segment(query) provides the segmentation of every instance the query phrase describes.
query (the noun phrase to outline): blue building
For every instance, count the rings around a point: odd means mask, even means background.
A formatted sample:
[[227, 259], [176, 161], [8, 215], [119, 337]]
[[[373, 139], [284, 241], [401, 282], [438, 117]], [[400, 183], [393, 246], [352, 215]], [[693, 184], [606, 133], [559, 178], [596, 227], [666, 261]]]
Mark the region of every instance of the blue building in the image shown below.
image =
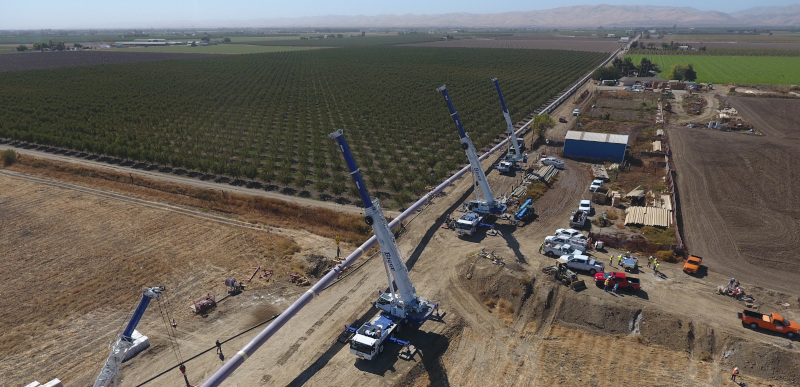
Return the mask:
[[620, 162], [624, 160], [627, 148], [629, 136], [627, 135], [574, 131], [569, 130], [566, 135], [563, 151], [563, 156], [580, 159], [605, 160]]

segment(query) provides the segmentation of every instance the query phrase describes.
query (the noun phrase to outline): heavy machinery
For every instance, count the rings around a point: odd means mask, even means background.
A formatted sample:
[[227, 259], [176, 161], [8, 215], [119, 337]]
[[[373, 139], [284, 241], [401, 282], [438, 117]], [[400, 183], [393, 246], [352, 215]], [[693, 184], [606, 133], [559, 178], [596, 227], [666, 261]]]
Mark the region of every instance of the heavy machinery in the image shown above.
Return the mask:
[[[383, 350], [383, 342], [390, 341], [406, 347], [408, 343], [391, 337], [403, 323], [418, 325], [431, 318], [439, 305], [417, 296], [407, 269], [401, 257], [393, 234], [390, 229], [377, 199], [371, 200], [359, 170], [353, 158], [341, 129], [328, 135], [337, 141], [359, 193], [365, 208], [365, 223], [371, 226], [378, 242], [386, 271], [390, 292], [381, 293], [374, 306], [382, 311], [380, 315], [357, 329], [345, 326], [353, 335], [349, 340], [351, 353], [365, 359], [370, 359]], [[394, 283], [398, 287], [396, 292]]]
[[[513, 124], [508, 110], [506, 106], [502, 92], [497, 78], [492, 78], [499, 96], [503, 112], [510, 138], [509, 143], [509, 148], [506, 156], [505, 161], [511, 163], [513, 168], [516, 168], [515, 163], [528, 158], [521, 153], [520, 145], [515, 133]], [[511, 148], [513, 145], [514, 153], [511, 152]]]
[[245, 284], [244, 284], [236, 279], [231, 277], [229, 277], [225, 280], [225, 284], [228, 288], [228, 293], [231, 295], [236, 295], [241, 293], [245, 288]]
[[586, 288], [585, 282], [583, 280], [579, 280], [577, 274], [569, 269], [564, 263], [560, 263], [552, 266], [548, 266], [542, 269], [543, 273], [547, 275], [551, 275], [558, 281], [576, 291], [579, 291]]
[[535, 211], [532, 203], [532, 199], [527, 199], [521, 207], [515, 212], [513, 220], [514, 223], [517, 224], [517, 222], [525, 222], [529, 220], [535, 216]]
[[125, 353], [134, 347], [135, 342], [133, 337], [135, 330], [147, 307], [152, 299], [160, 300], [161, 293], [166, 290], [164, 286], [143, 289], [142, 297], [125, 329], [119, 336], [116, 342], [112, 347], [111, 352], [100, 373], [93, 387], [105, 387], [113, 385], [116, 386], [119, 368], [121, 363], [134, 355]]
[[446, 89], [446, 84], [436, 90], [444, 95], [444, 97], [459, 133], [462, 146], [469, 160], [475, 186], [474, 188], [476, 199], [466, 203], [466, 212], [456, 223], [456, 229], [460, 235], [472, 235], [476, 230], [478, 226], [483, 226], [483, 221], [486, 216], [490, 214], [500, 215], [506, 212], [508, 206], [495, 199], [481, 165], [475, 148], [467, 134], [464, 130], [459, 117]]

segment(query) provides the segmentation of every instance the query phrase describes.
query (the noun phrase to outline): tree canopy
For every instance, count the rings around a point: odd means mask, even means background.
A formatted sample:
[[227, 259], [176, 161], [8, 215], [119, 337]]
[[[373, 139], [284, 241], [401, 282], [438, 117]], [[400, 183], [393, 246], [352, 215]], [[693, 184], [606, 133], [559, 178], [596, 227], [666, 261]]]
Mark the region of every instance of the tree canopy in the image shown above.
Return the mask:
[[681, 81], [693, 81], [697, 79], [697, 75], [693, 68], [692, 64], [687, 65], [682, 63], [676, 63], [671, 67], [670, 78]]

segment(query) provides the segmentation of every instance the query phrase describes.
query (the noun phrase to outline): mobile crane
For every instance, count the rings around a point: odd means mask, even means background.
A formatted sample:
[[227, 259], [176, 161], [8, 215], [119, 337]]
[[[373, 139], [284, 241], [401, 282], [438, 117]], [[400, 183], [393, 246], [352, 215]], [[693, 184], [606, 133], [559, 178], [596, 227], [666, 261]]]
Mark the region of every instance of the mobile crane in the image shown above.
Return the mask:
[[[418, 297], [406, 267], [399, 253], [395, 239], [390, 229], [377, 199], [371, 200], [359, 170], [356, 165], [341, 129], [328, 135], [337, 141], [341, 150], [365, 208], [365, 223], [371, 227], [379, 244], [388, 279], [390, 292], [381, 294], [374, 305], [382, 312], [370, 321], [365, 323], [358, 329], [346, 326], [347, 330], [354, 334], [350, 340], [350, 352], [364, 359], [370, 360], [383, 351], [383, 343], [387, 340], [406, 347], [410, 343], [391, 337], [398, 331], [403, 323], [421, 324], [433, 316], [434, 311], [438, 311], [438, 304]], [[398, 288], [396, 293], [393, 281]]]
[[[498, 170], [503, 173], [512, 172], [516, 167], [516, 163], [522, 160], [527, 161], [527, 156], [521, 153], [520, 139], [517, 139], [509, 112], [506, 106], [502, 92], [497, 78], [492, 78], [497, 90], [503, 111], [503, 112], [509, 133], [510, 141], [509, 149], [505, 158], [498, 166]], [[514, 153], [510, 150], [513, 145]]]
[[507, 205], [496, 201], [488, 184], [487, 179], [479, 160], [476, 149], [465, 131], [448, 93], [445, 84], [436, 90], [443, 94], [460, 136], [460, 141], [470, 163], [472, 173], [475, 185], [475, 191], [476, 199], [467, 203], [467, 207], [468, 213], [464, 215], [460, 219], [456, 221], [456, 230], [461, 234], [471, 235], [475, 230], [477, 226], [482, 225], [482, 221], [485, 216], [491, 214], [499, 215], [505, 213], [507, 209]]
[[120, 364], [130, 356], [126, 357], [126, 353], [134, 344], [133, 334], [135, 329], [152, 299], [160, 300], [161, 294], [165, 289], [164, 285], [150, 288], [144, 289], [141, 299], [125, 329], [120, 335], [111, 350], [111, 352], [100, 373], [93, 387], [105, 387], [117, 384], [117, 378]]

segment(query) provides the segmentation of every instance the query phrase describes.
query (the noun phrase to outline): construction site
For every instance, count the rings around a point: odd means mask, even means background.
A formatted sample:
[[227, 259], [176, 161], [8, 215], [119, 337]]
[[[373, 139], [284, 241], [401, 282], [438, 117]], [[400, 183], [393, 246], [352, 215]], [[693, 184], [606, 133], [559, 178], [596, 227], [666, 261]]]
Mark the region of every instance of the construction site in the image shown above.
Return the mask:
[[[800, 267], [795, 259], [800, 237], [793, 212], [772, 193], [799, 198], [791, 171], [800, 170], [796, 157], [777, 157], [775, 153], [798, 154], [800, 146], [785, 128], [800, 125], [795, 115], [770, 115], [759, 109], [779, 104], [788, 112], [800, 108], [796, 100], [754, 100], [709, 91], [699, 115], [686, 113], [676, 101], [665, 112], [662, 100], [581, 83], [539, 113], [568, 117], [535, 139], [528, 122], [511, 123], [498, 80], [494, 80], [508, 128], [507, 139], [479, 157], [444, 85], [438, 89], [455, 124], [468, 166], [436, 187], [402, 213], [386, 213], [373, 199], [346, 144], [347, 132], [338, 131], [319, 141], [336, 141], [364, 206], [333, 209], [319, 207], [315, 216], [280, 216], [243, 206], [223, 212], [204, 201], [187, 201], [185, 192], [198, 188], [167, 180], [173, 191], [144, 182], [162, 179], [119, 168], [106, 174], [131, 175], [130, 183], [87, 171], [104, 168], [98, 165], [74, 165], [46, 153], [4, 145], [19, 152], [19, 162], [0, 169], [3, 270], [0, 292], [4, 295], [1, 385], [240, 386], [294, 386], [371, 385], [412, 386], [493, 386], [728, 385], [734, 366], [748, 386], [790, 386], [800, 384], [800, 353], [789, 321], [800, 320]], [[612, 155], [606, 163], [568, 154], [573, 131], [609, 133], [611, 125], [602, 114], [625, 114], [628, 105], [654, 104], [639, 124], [614, 125], [618, 137], [585, 135]], [[337, 213], [367, 225], [374, 236], [362, 244], [314, 224]], [[715, 121], [724, 104], [735, 107], [760, 133], [715, 130], [686, 123]], [[784, 332], [744, 325], [751, 311], [780, 314], [787, 322]], [[697, 273], [684, 273], [684, 259], [690, 254], [704, 257]], [[609, 279], [622, 284], [609, 290]]]

